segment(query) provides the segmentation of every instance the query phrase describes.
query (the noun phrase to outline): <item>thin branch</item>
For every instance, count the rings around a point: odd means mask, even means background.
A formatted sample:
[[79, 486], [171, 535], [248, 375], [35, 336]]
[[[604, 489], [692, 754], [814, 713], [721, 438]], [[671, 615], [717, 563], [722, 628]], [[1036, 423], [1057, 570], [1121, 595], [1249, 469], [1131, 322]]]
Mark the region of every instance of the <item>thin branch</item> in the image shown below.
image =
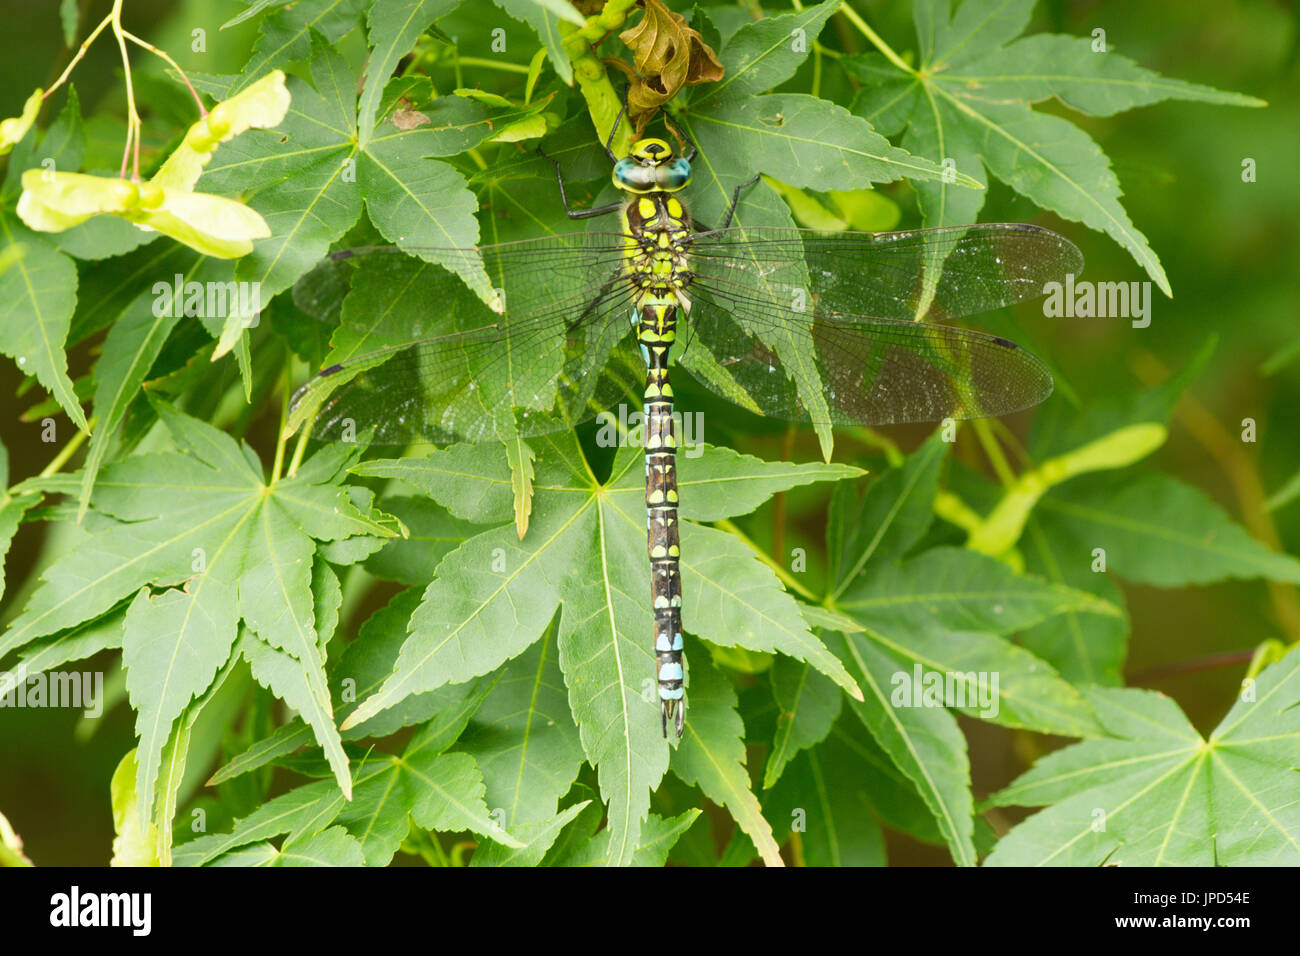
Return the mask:
[[205, 117], [207, 112], [199, 95], [191, 83], [185, 72], [168, 53], [126, 31], [123, 31], [123, 36], [130, 41], [160, 57], [177, 72], [193, 97], [199, 109], [201, 117]]

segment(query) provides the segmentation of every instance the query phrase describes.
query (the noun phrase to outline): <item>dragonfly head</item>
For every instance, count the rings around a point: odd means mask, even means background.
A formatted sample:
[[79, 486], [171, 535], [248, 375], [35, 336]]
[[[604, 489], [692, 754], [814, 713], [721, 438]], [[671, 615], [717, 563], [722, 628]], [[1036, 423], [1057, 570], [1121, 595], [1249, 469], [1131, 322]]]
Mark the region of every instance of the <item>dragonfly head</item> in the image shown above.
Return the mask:
[[632, 144], [628, 157], [618, 162], [613, 170], [613, 183], [618, 189], [638, 194], [657, 192], [677, 192], [690, 182], [690, 164], [684, 157], [676, 156], [671, 146], [665, 140], [654, 138], [642, 138]]

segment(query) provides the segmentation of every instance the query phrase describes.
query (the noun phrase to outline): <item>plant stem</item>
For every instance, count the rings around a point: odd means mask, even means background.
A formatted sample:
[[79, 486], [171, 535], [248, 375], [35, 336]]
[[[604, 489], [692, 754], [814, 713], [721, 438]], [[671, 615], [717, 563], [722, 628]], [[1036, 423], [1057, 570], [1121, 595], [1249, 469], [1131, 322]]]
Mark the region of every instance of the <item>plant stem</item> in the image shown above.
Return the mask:
[[295, 474], [303, 458], [310, 435], [310, 425], [304, 424], [301, 431], [292, 457], [290, 463], [287, 474], [290, 478]]
[[[60, 471], [67, 462], [76, 452], [89, 436], [89, 431], [77, 431], [74, 435], [60, 451], [47, 465], [40, 473], [39, 477], [48, 477]], [[93, 428], [98, 418], [92, 418], [88, 423], [88, 428]]]
[[127, 97], [128, 131], [119, 178], [125, 179], [128, 159], [132, 160], [132, 181], [139, 182], [139, 154], [142, 123], [135, 104], [133, 81], [128, 51], [126, 46], [125, 33], [121, 25], [121, 10], [123, 0], [114, 0], [113, 8], [109, 15], [123, 64]]
[[1001, 448], [991, 430], [987, 419], [976, 419], [973, 423], [977, 437], [989, 461], [1003, 486], [1009, 488], [1016, 482], [1016, 477], [1010, 468]]
[[813, 75], [810, 92], [813, 97], [820, 97], [820, 86], [822, 75], [822, 58], [823, 50], [820, 43], [815, 41], [813, 45]]
[[1005, 423], [999, 419], [990, 419], [988, 421], [994, 435], [999, 439], [1000, 443], [1010, 448], [1022, 468], [1027, 468], [1033, 466], [1033, 461], [1024, 445]]
[[848, 430], [856, 439], [869, 447], [881, 449], [890, 467], [898, 467], [903, 464], [905, 457], [897, 445], [887, 436], [872, 429], [864, 427], [854, 427]]
[[290, 379], [287, 371], [282, 377], [283, 382], [280, 424], [276, 445], [271, 477], [271, 484], [278, 482], [281, 475], [287, 438], [285, 431], [288, 415], [290, 396]]
[[1172, 664], [1149, 669], [1136, 675], [1128, 682], [1130, 686], [1147, 685], [1168, 678], [1196, 672], [1249, 663], [1256, 651], [1249, 649], [1214, 654], [1190, 659]]
[[456, 60], [457, 64], [499, 70], [505, 72], [524, 74], [529, 74], [529, 67], [525, 65], [499, 60], [469, 56], [462, 56], [457, 53]]
[[892, 64], [905, 73], [916, 75], [917, 71], [903, 60], [867, 23], [846, 1], [840, 5], [838, 13], [842, 15], [860, 31]]
[[411, 855], [419, 855], [430, 867], [443, 867], [449, 865], [446, 855], [436, 841], [426, 831], [413, 829], [401, 846], [402, 851]]
[[110, 13], [101, 21], [82, 43], [77, 52], [62, 73], [56, 80], [42, 95], [42, 100], [46, 99], [66, 81], [76, 66], [84, 57], [89, 47], [104, 29], [112, 23], [113, 15]]
[[450, 856], [449, 865], [456, 867], [464, 867], [466, 854], [479, 846], [475, 841], [461, 841], [453, 845]]
[[792, 865], [795, 867], [806, 867], [806, 862], [802, 844], [802, 838], [800, 832], [792, 832], [789, 845], [792, 858]]
[[[622, 107], [622, 101], [614, 89], [604, 65], [593, 48], [610, 33], [622, 27], [638, 0], [609, 0], [601, 12], [588, 18], [585, 27], [578, 28], [563, 20], [559, 25], [564, 49], [573, 65], [574, 76], [585, 100], [599, 139], [605, 142]], [[612, 147], [616, 155], [623, 155], [626, 150], [630, 124], [621, 124], [619, 135]]]
[[191, 83], [183, 69], [179, 66], [171, 56], [164, 51], [126, 31], [123, 31], [123, 36], [130, 41], [160, 57], [178, 73], [198, 106], [201, 117], [206, 116], [207, 112], [199, 95]]

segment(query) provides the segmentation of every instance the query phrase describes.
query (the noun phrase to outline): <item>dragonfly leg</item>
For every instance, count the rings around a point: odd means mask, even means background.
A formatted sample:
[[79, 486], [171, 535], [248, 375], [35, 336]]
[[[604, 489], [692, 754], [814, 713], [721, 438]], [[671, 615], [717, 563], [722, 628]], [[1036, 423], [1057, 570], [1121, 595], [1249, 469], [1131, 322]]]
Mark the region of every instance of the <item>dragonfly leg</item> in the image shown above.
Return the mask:
[[570, 335], [586, 323], [587, 319], [600, 308], [605, 305], [608, 292], [618, 284], [625, 281], [626, 277], [620, 269], [600, 286], [583, 312], [566, 325], [566, 335]]
[[738, 204], [740, 197], [742, 191], [755, 184], [761, 177], [761, 173], [756, 173], [751, 179], [738, 185], [733, 192], [731, 203], [720, 229], [724, 229], [728, 228], [732, 220]]
[[568, 202], [559, 161], [547, 156], [539, 146], [537, 150], [538, 154], [553, 163], [556, 169], [557, 180], [563, 205], [567, 216], [572, 219], [587, 219], [609, 214], [622, 209], [624, 203], [620, 201], [602, 206], [584, 210], [575, 210], [570, 207]]
[[662, 110], [666, 125], [671, 127], [679, 138], [689, 149], [684, 153], [683, 157], [688, 163], [692, 161], [696, 155], [697, 151], [695, 145], [675, 119], [667, 110]]
[[617, 164], [619, 158], [612, 152], [612, 144], [614, 137], [622, 119], [626, 115], [627, 109], [627, 90], [625, 90], [623, 100], [623, 106], [616, 118], [604, 145], [604, 149], [611, 162]]

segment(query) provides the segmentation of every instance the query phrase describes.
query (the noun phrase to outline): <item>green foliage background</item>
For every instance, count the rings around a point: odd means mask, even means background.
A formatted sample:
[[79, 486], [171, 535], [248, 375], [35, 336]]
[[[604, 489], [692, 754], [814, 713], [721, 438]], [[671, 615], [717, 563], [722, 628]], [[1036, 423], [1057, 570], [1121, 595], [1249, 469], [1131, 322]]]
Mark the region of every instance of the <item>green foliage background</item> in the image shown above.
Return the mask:
[[[208, 1], [127, 5], [131, 29], [174, 54], [204, 92], [220, 96], [278, 65], [292, 72], [295, 112], [278, 131], [247, 134], [220, 149], [199, 188], [248, 198], [275, 233], [237, 266], [207, 262], [163, 239], [131, 252], [136, 233], [108, 227], [57, 240], [78, 261], [79, 297], [68, 340], [70, 376], [103, 432], [32, 497], [6, 500], [0, 531], [16, 530], [5, 566], [0, 663], [104, 669], [116, 703], [99, 722], [59, 710], [0, 711], [0, 805], [37, 863], [107, 863], [114, 833], [109, 778], [138, 742], [140, 765], [114, 777], [119, 806], [136, 781], [173, 780], [136, 815], [177, 816], [174, 863], [460, 862], [465, 841], [478, 842], [474, 863], [743, 863], [781, 851], [788, 863], [1298, 863], [1300, 820], [1287, 789], [1299, 733], [1300, 658], [1279, 656], [1300, 638], [1300, 539], [1297, 359], [1296, 20], [1275, 3], [965, 3], [948, 31], [942, 3], [852, 5], [909, 67], [960, 45], [962, 18], [994, 14], [965, 66], [910, 79], [829, 4], [802, 10], [708, 3], [705, 35], [730, 69], [722, 84], [686, 94], [683, 120], [702, 147], [692, 198], [702, 221], [718, 220], [724, 197], [759, 166], [782, 190], [758, 186], [741, 210], [748, 225], [849, 208], [865, 229], [980, 221], [1036, 221], [1066, 233], [1086, 254], [1085, 279], [1155, 283], [1151, 328], [1112, 319], [1047, 319], [1034, 306], [977, 320], [1045, 357], [1058, 377], [1055, 396], [999, 429], [964, 427], [954, 449], [915, 427], [836, 435], [834, 465], [819, 463], [827, 437], [743, 416], [691, 393], [681, 407], [704, 409], [711, 449], [683, 465], [685, 619], [691, 642], [689, 735], [670, 750], [652, 725], [611, 736], [606, 722], [640, 692], [606, 695], [611, 651], [647, 643], [639, 462], [627, 450], [587, 471], [576, 439], [451, 449], [399, 463], [314, 448], [268, 504], [259, 487], [274, 455], [283, 394], [328, 354], [325, 329], [284, 292], [250, 335], [228, 327], [149, 329], [147, 288], [160, 276], [259, 278], [269, 293], [286, 290], [331, 247], [386, 238], [462, 245], [570, 229], [533, 147], [542, 127], [585, 203], [609, 188], [586, 100], [544, 64], [532, 101], [522, 103], [529, 62], [548, 31], [540, 3], [424, 4], [467, 61], [435, 37], [408, 92], [436, 122], [408, 137], [394, 135], [374, 86], [353, 97], [362, 63], [391, 65], [417, 41], [384, 15], [351, 29], [365, 3], [306, 1], [217, 31], [239, 7]], [[10, 486], [40, 473], [74, 431], [47, 394], [6, 361], [0, 369]], [[871, 692], [916, 662], [930, 668], [1001, 673], [999, 717], [886, 707]], [[124, 132], [120, 72], [110, 44], [100, 43], [73, 77], [85, 122], [82, 170], [115, 169]], [[57, 5], [10, 4], [4, 117], [65, 63]], [[195, 117], [182, 88], [135, 56], [149, 158], [163, 155]], [[206, 525], [226, 515], [241, 563], [205, 576], [204, 625], [187, 633], [194, 597], [176, 589], [193, 546], [220, 552], [225, 532]], [[70, 599], [85, 576], [174, 539], [177, 553], [87, 598]], [[528, 572], [506, 610], [475, 576], [499, 547]], [[792, 25], [818, 34], [828, 50], [789, 61], [759, 54], [787, 43]], [[32, 327], [11, 289], [0, 324], [6, 352]], [[450, 286], [445, 280], [391, 303], [412, 320]], [[941, 184], [931, 163], [946, 155], [987, 191]], [[532, 485], [532, 518], [521, 542], [511, 486]], [[612, 644], [569, 620], [602, 614], [618, 623]], [[336, 184], [338, 164], [356, 154], [366, 193]], [[1028, 495], [1047, 461], [1065, 471], [1040, 500]], [[450, 95], [457, 86], [493, 91], [513, 101], [478, 103]], [[767, 121], [778, 113], [804, 145], [778, 143]], [[179, 683], [163, 664], [179, 650], [193, 655]], [[127, 360], [149, 355], [151, 398]], [[1255, 700], [1236, 700], [1246, 669], [1259, 676]], [[41, 443], [39, 419], [56, 416], [61, 441]], [[1108, 575], [1088, 570], [1092, 547], [1107, 548]], [[280, 134], [312, 149], [278, 160]], [[998, 80], [1019, 65], [1052, 79]], [[396, 515], [415, 535], [386, 545]], [[193, 808], [205, 811], [207, 836], [192, 840]], [[359, 710], [341, 696], [343, 677], [357, 681]], [[794, 548], [808, 553], [807, 572], [787, 572]], [[1097, 806], [1112, 812], [1106, 832], [1089, 829]], [[455, 654], [429, 656], [454, 626]], [[1112, 53], [1084, 52], [1099, 27]], [[507, 126], [520, 130], [519, 144], [488, 141]], [[194, 28], [207, 29], [207, 52], [190, 51]], [[868, 188], [845, 207], [828, 191]], [[495, 26], [506, 30], [506, 53], [490, 49]], [[755, 554], [776, 553], [782, 582]], [[614, 564], [592, 561], [595, 535]], [[13, 188], [0, 215], [13, 228]]]

